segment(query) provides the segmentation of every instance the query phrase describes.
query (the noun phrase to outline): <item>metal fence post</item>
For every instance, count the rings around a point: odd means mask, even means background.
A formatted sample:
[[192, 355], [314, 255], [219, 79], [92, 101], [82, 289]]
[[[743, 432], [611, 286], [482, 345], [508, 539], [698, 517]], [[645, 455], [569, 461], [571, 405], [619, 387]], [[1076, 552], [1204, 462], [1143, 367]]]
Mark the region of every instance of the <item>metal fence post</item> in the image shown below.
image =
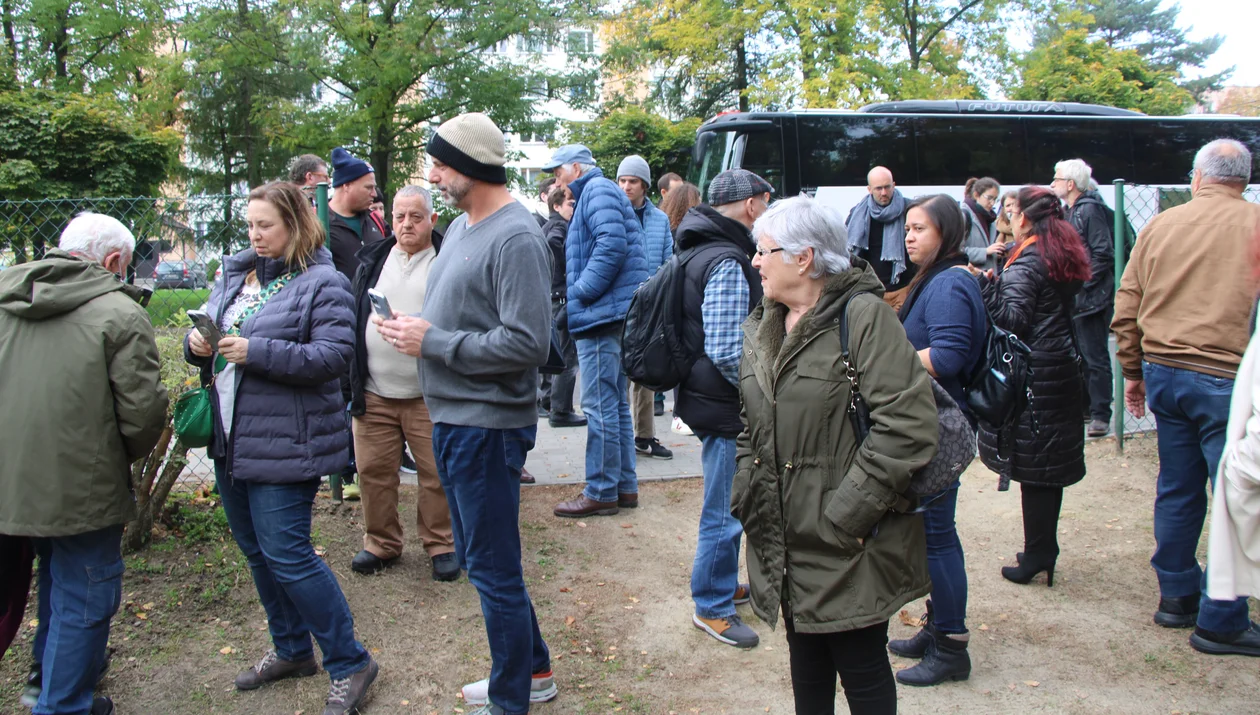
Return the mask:
[[[1113, 230], [1114, 272], [1114, 291], [1118, 293], [1125, 268], [1125, 249], [1127, 238], [1127, 226], [1125, 208], [1125, 183], [1123, 179], [1117, 179], [1113, 181], [1114, 191], [1114, 204], [1115, 214]], [[1117, 450], [1123, 453], [1125, 436], [1125, 409], [1124, 390], [1125, 382], [1118, 359], [1114, 359], [1113, 364], [1114, 402], [1115, 406], [1114, 415]]]
[[[319, 220], [325, 231], [325, 246], [331, 250], [329, 204], [329, 186], [327, 182], [319, 182], [316, 186], [316, 209]], [[340, 474], [331, 474], [329, 478], [332, 502], [337, 503], [343, 502], [343, 486]]]

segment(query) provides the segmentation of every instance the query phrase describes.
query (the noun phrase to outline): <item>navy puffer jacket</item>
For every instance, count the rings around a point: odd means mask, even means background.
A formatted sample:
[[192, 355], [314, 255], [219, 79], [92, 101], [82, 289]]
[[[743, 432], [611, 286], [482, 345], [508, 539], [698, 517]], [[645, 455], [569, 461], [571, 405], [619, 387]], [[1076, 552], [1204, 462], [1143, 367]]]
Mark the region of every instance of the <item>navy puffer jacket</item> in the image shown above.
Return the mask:
[[649, 278], [641, 226], [625, 193], [596, 167], [569, 185], [576, 201], [573, 218], [569, 225], [566, 241], [567, 305], [570, 332], [576, 335], [612, 323], [624, 320], [635, 289]]
[[[229, 478], [266, 483], [295, 483], [341, 472], [348, 462], [348, 423], [338, 378], [346, 373], [354, 350], [353, 307], [348, 280], [334, 268], [331, 254], [321, 247], [303, 272], [293, 278], [242, 326], [241, 335], [249, 340], [247, 363], [237, 371], [236, 397], [231, 435], [223, 435], [216, 392], [212, 389], [215, 435], [208, 449], [209, 456], [226, 460]], [[289, 270], [282, 260], [259, 258], [251, 247], [224, 260], [224, 273], [209, 297], [207, 310], [219, 324], [224, 312], [241, 291], [248, 273], [255, 270], [263, 287]], [[209, 382], [213, 361], [192, 355], [185, 340], [185, 359], [202, 368], [203, 385]]]

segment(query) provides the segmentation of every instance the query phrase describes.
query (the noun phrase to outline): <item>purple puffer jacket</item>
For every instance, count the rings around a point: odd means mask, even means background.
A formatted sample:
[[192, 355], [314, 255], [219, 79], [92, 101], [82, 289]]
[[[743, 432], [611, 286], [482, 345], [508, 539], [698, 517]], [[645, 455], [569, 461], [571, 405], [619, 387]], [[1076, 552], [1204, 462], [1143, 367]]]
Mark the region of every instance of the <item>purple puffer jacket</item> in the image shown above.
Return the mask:
[[[236, 399], [230, 439], [222, 431], [216, 392], [211, 388], [215, 433], [207, 454], [216, 459], [226, 459], [227, 477], [253, 482], [290, 484], [341, 472], [349, 460], [348, 420], [338, 379], [347, 371], [354, 345], [352, 300], [347, 279], [334, 268], [330, 253], [322, 247], [312, 258], [307, 269], [291, 280], [242, 326], [241, 335], [249, 339], [247, 363], [237, 373]], [[254, 269], [263, 287], [288, 269], [282, 260], [258, 258], [252, 248], [225, 259], [223, 276], [213, 287], [206, 310], [220, 324], [224, 312], [241, 291], [247, 274]], [[203, 384], [209, 384], [212, 360], [191, 355], [185, 338], [185, 357], [190, 363], [201, 367]]]

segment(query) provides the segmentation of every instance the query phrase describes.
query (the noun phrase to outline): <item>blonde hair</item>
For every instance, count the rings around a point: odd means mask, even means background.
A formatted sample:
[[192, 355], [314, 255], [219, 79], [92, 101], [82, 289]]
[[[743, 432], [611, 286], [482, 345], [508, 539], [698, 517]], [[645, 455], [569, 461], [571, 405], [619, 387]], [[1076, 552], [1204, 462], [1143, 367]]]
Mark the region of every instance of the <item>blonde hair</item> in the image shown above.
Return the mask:
[[308, 262], [325, 243], [325, 232], [311, 208], [307, 198], [297, 185], [287, 182], [276, 181], [258, 187], [252, 190], [247, 198], [251, 201], [266, 201], [275, 207], [289, 233], [290, 239], [286, 247], [284, 257], [285, 263], [291, 266], [296, 264], [304, 272], [308, 267]]

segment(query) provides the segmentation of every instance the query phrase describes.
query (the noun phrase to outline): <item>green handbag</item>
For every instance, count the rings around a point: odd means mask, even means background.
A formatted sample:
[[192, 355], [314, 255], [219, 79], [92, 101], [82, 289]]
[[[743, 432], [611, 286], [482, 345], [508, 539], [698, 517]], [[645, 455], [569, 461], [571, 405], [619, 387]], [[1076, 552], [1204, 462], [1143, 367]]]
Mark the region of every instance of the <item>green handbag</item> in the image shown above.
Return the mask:
[[213, 411], [209, 389], [200, 387], [185, 392], [176, 400], [173, 413], [173, 430], [183, 445], [194, 448], [208, 447], [213, 435]]

